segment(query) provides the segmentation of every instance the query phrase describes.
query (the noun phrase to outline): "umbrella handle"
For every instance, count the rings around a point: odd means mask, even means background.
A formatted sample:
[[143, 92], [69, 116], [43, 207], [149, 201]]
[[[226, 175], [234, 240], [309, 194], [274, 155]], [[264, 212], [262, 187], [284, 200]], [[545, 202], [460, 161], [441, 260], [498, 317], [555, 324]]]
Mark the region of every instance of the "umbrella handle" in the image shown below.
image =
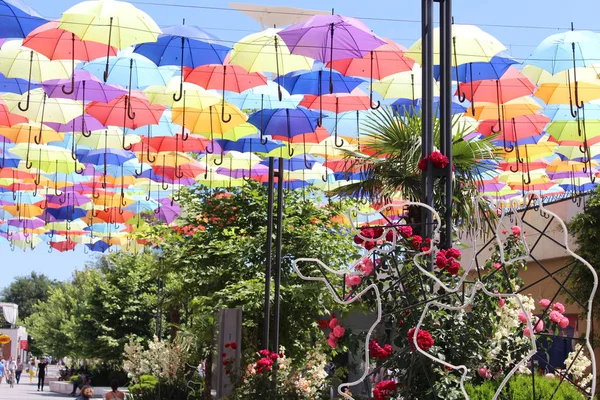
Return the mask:
[[130, 96], [128, 96], [127, 98], [126, 96], [127, 108], [127, 116], [130, 120], [134, 120], [136, 115], [136, 113], [132, 110]]
[[523, 178], [523, 182], [526, 186], [527, 185], [531, 184], [531, 179], [529, 171], [527, 171], [527, 179]]
[[128, 151], [132, 149], [132, 144], [127, 145], [125, 142], [125, 135], [126, 137], [125, 131], [123, 131], [123, 135], [122, 146], [123, 150], [124, 150]]
[[[382, 102], [378, 101], [377, 100], [377, 105], [373, 106], [374, 102], [373, 101], [373, 91], [372, 87], [373, 83], [373, 65], [374, 59], [373, 55], [374, 53], [372, 50], [370, 53], [370, 107], [372, 110], [376, 110], [380, 108]], [[333, 63], [333, 61], [330, 62]]]
[[223, 99], [222, 104], [221, 115], [221, 119], [223, 123], [227, 123], [231, 121], [232, 117], [231, 113], [230, 115], [229, 113], [226, 119], [225, 116], [225, 102]]
[[334, 23], [330, 23], [330, 38], [331, 42], [330, 51], [330, 65], [329, 86], [329, 93], [333, 95], [334, 88], [332, 76], [333, 76], [333, 58], [334, 36]]
[[173, 99], [175, 102], [179, 102], [183, 96], [183, 89], [184, 75], [183, 71], [184, 67], [184, 55], [185, 37], [181, 36], [181, 58], [180, 75], [181, 79], [180, 83], [179, 94], [174, 93], [173, 95]]
[[[213, 163], [218, 166], [222, 165], [224, 161], [223, 155], [223, 151], [220, 151], [220, 155], [219, 162], [216, 161], [218, 160], [213, 160]], [[213, 145], [213, 152], [214, 150], [214, 143]]]
[[[260, 128], [261, 126], [260, 133], [260, 143], [264, 145], [266, 145], [268, 142], [268, 138], [265, 137], [264, 138], [263, 132], [263, 118], [264, 106], [263, 108], [264, 102], [264, 96], [265, 95], [261, 94], [261, 102], [260, 121]], [[263, 142], [263, 137], [264, 139], [264, 141]]]
[[84, 250], [83, 248], [84, 254], [89, 254], [88, 247], [89, 246], [84, 246]]
[[140, 163], [140, 169], [139, 174], [137, 168], [137, 166], [134, 171], [135, 175], [139, 177], [143, 172], [143, 163]]
[[[183, 172], [181, 172], [181, 166], [180, 166], [175, 170], [175, 174], [174, 175], [179, 179], [183, 178], [184, 176]], [[179, 172], [176, 171], [179, 170]]]
[[339, 148], [343, 146], [344, 144], [344, 139], [342, 138], [340, 138], [341, 141], [338, 145], [338, 139], [337, 130], [335, 133], [334, 139], [334, 143], [335, 147]]
[[321, 179], [322, 179], [323, 182], [327, 182], [328, 180], [326, 175], [322, 175]]
[[[306, 155], [306, 149], [303, 156], [304, 160], [304, 164], [306, 168], [307, 169], [311, 169], [312, 167], [308, 162]], [[305, 141], [304, 144], [305, 145], [306, 145]]]
[[[86, 113], [85, 106], [85, 87], [86, 83], [84, 79], [82, 82], [82, 117], [81, 124], [82, 122], [81, 133], [83, 137], [89, 138], [92, 134], [91, 130], [86, 132], [85, 129], [85, 121], [84, 117]], [[74, 86], [74, 82], [73, 80], [73, 84]]]
[[22, 107], [21, 102], [22, 104], [21, 100], [18, 104], [18, 108], [23, 112], [27, 111], [29, 109], [30, 103], [30, 96], [31, 84], [32, 66], [34, 53], [33, 49], [30, 53], [30, 65], [29, 74], [28, 85], [26, 103], [25, 107]]
[[72, 33], [72, 65], [71, 84], [71, 88], [70, 90], [66, 90], [66, 86], [64, 83], [62, 86], [62, 91], [65, 95], [69, 95], [73, 93], [75, 89], [75, 79], [74, 75], [75, 67], [75, 35], [76, 34]]
[[103, 79], [105, 83], [107, 82], [109, 74], [109, 62], [111, 46], [110, 43], [111, 43], [112, 29], [113, 21], [113, 17], [110, 17], [109, 22], [109, 34], [107, 48], [106, 67], [103, 75]]

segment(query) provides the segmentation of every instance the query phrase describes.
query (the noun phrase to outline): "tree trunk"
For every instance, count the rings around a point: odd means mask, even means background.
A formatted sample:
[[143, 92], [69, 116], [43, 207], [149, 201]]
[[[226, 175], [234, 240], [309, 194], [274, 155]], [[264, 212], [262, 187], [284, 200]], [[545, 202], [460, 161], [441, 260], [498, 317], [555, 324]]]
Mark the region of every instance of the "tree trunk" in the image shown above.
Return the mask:
[[212, 393], [212, 369], [213, 359], [212, 352], [210, 352], [206, 360], [205, 367], [205, 376], [204, 395], [204, 399], [207, 400], [211, 400], [212, 398], [211, 391]]

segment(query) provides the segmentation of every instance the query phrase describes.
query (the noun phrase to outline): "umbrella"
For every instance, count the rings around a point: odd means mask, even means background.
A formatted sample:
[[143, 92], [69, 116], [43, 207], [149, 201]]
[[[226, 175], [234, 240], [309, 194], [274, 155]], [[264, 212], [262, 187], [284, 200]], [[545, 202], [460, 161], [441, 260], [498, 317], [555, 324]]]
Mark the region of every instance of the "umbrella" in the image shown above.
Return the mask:
[[241, 66], [250, 72], [268, 72], [273, 73], [277, 76], [300, 70], [311, 70], [313, 66], [314, 60], [304, 56], [290, 53], [290, 51], [285, 43], [279, 35], [280, 29], [270, 28], [260, 32], [251, 34], [242, 39], [234, 45], [228, 59], [228, 63]]
[[[254, 110], [280, 108], [296, 108], [303, 98], [303, 95], [290, 95], [289, 92], [273, 81], [268, 81], [266, 85], [258, 86], [247, 90], [238, 94], [226, 95], [226, 100], [237, 107], [242, 110]], [[281, 93], [281, 101], [279, 98], [279, 93]]]
[[518, 116], [535, 114], [542, 109], [542, 106], [530, 97], [522, 97], [507, 102], [501, 105], [493, 103], [486, 103], [482, 102], [474, 106], [475, 112], [473, 117], [478, 120], [485, 120], [496, 119], [500, 121], [518, 117]]
[[28, 121], [26, 117], [11, 113], [8, 109], [5, 103], [0, 102], [0, 126], [12, 126], [18, 124], [25, 123]]
[[181, 70], [180, 90], [178, 94], [173, 95], [174, 101], [180, 101], [183, 93], [183, 81], [184, 67], [194, 68], [208, 64], [223, 64], [230, 48], [217, 43], [218, 39], [197, 27], [189, 27], [183, 25], [179, 26], [173, 26], [165, 29], [165, 35], [159, 36], [156, 43], [144, 43], [136, 45], [135, 52], [146, 57], [159, 66], [168, 65], [180, 66]]
[[[387, 43], [370, 52], [361, 58], [351, 58], [336, 60], [326, 65], [348, 76], [358, 76], [370, 79], [370, 84], [372, 87], [373, 79], [379, 80], [396, 73], [413, 70], [414, 60], [405, 56], [405, 49], [399, 45], [387, 39]], [[373, 103], [372, 88], [370, 91], [370, 102]], [[377, 106], [371, 108], [377, 109], [381, 103], [378, 102]]]
[[22, 94], [26, 92], [31, 89], [35, 89], [39, 87], [39, 85], [32, 83], [27, 80], [18, 78], [8, 78], [0, 73], [0, 93], [13, 93]]
[[[422, 89], [422, 71], [419, 67], [415, 67], [413, 70], [394, 74], [372, 84], [373, 90], [380, 94], [384, 99], [395, 98], [403, 98], [415, 100], [421, 96]], [[439, 88], [436, 83], [434, 86], [434, 95], [439, 97]]]
[[[453, 54], [455, 67], [465, 64], [479, 62], [490, 62], [494, 56], [507, 49], [504, 45], [491, 35], [485, 32], [478, 27], [473, 25], [452, 24], [452, 30]], [[422, 39], [418, 39], [410, 48], [406, 54], [421, 64]], [[433, 35], [434, 47], [438, 48], [440, 41], [440, 32], [439, 28], [434, 28]], [[433, 61], [435, 65], [440, 65], [440, 54], [436, 51]]]
[[[75, 70], [71, 79], [66, 79], [50, 80], [42, 83], [42, 87], [49, 97], [54, 98], [63, 98], [83, 101], [97, 101], [107, 103], [119, 96], [127, 93], [126, 89], [106, 84], [86, 70]], [[69, 94], [62, 90], [69, 81], [71, 81], [71, 89]]]
[[489, 136], [501, 132], [504, 140], [504, 148], [507, 150], [506, 141], [518, 141], [530, 137], [539, 135], [543, 133], [550, 119], [544, 115], [538, 114], [534, 114], [532, 115], [527, 115], [517, 116], [509, 121], [502, 121], [499, 125], [497, 120], [487, 120], [481, 121], [477, 129], [481, 133], [485, 136]]
[[[144, 92], [151, 104], [162, 104], [169, 107], [176, 107], [183, 106], [183, 101], [181, 105], [178, 103], [185, 94], [185, 107], [203, 109], [218, 103], [222, 101], [221, 97], [213, 90], [207, 90], [195, 84], [187, 82], [182, 82], [179, 77], [174, 77], [168, 80], [167, 85], [153, 85], [146, 88]], [[182, 91], [179, 100], [175, 100], [180, 90]]]
[[46, 22], [39, 14], [29, 7], [22, 0], [0, 0], [0, 38], [24, 38], [32, 31]]
[[[337, 60], [352, 58], [361, 58], [371, 51], [387, 43], [378, 37], [364, 24], [356, 19], [339, 15], [317, 15], [305, 21], [290, 26], [279, 32], [279, 36], [283, 39], [292, 54], [303, 55], [327, 63]], [[333, 94], [332, 67], [330, 63], [330, 73], [329, 92]]]
[[[65, 123], [81, 115], [82, 111], [82, 104], [74, 100], [58, 98], [49, 98], [45, 92], [41, 89], [35, 89], [25, 95], [19, 95], [10, 93], [3, 96], [5, 102], [9, 110], [16, 114], [24, 116], [33, 121], [41, 123], [48, 122], [54, 122]], [[27, 110], [22, 110], [20, 105], [29, 99], [33, 100]]]
[[[477, 62], [471, 62], [464, 64], [458, 65], [458, 67], [452, 67], [452, 76], [455, 76], [458, 82], [469, 82], [483, 80], [489, 80], [500, 79], [509, 68], [514, 65], [519, 63], [515, 60], [506, 56], [497, 55], [491, 58], [489, 62], [485, 61]], [[434, 65], [434, 76], [436, 80], [440, 80], [441, 69], [439, 65]], [[527, 76], [530, 76], [524, 72], [522, 72]]]
[[79, 3], [64, 12], [61, 17], [59, 27], [73, 33], [83, 40], [88, 40], [107, 44], [108, 48], [105, 71], [103, 76], [105, 83], [109, 75], [109, 59], [111, 45], [120, 49], [140, 43], [149, 42], [155, 42], [161, 31], [157, 24], [145, 13], [129, 3], [112, 0], [92, 0]]
[[202, 134], [210, 133], [210, 139], [213, 139], [215, 133], [222, 135], [246, 122], [247, 117], [243, 112], [234, 106], [228, 103], [224, 103], [221, 107], [221, 112], [226, 112], [230, 116], [226, 121], [219, 117], [219, 111], [216, 104], [202, 110], [191, 108], [176, 107], [172, 109], [172, 116], [173, 122], [181, 125], [187, 128], [192, 132]]
[[372, 105], [370, 97], [359, 88], [355, 88], [351, 93], [337, 93], [318, 96], [309, 94], [305, 95], [303, 101], [298, 105], [311, 109], [320, 109], [333, 112], [337, 114], [350, 111], [364, 110], [368, 110]]
[[213, 65], [215, 64], [197, 67], [193, 69], [185, 67], [183, 75], [186, 82], [192, 82], [206, 89], [221, 89], [223, 98], [222, 103], [221, 116], [222, 122], [229, 122], [228, 119], [231, 119], [231, 115], [225, 118], [225, 91], [231, 91], [239, 93], [254, 87], [263, 85], [267, 82], [266, 77], [262, 74], [254, 72], [249, 72], [237, 65]]
[[[0, 57], [4, 60], [0, 65], [0, 72], [9, 78], [19, 78], [26, 79], [28, 83], [27, 90], [28, 95], [32, 89], [31, 81], [42, 82], [50, 79], [67, 78], [71, 75], [66, 63], [60, 60], [54, 61], [50, 61], [48, 58], [41, 54], [22, 46], [20, 41], [8, 41], [1, 46], [0, 51]], [[25, 105], [18, 107], [23, 111], [27, 111], [29, 107], [29, 96], [27, 96]]]
[[0, 135], [8, 139], [14, 143], [33, 143], [44, 144], [49, 142], [58, 141], [62, 142], [64, 138], [64, 134], [56, 132], [50, 128], [44, 125], [38, 126], [39, 125], [34, 126], [30, 123], [22, 123], [9, 127], [2, 127], [0, 130]]

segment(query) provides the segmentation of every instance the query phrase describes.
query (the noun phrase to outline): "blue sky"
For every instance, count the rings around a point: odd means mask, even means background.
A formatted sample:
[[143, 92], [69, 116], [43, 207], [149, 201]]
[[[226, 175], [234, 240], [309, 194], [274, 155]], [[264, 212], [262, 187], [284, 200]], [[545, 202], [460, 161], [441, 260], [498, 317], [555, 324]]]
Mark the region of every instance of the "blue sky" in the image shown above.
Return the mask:
[[[577, 0], [575, 7], [558, 0], [542, 0], [464, 1], [454, 1], [454, 14], [456, 23], [477, 25], [497, 38], [509, 48], [509, 53], [520, 60], [526, 58], [540, 41], [549, 35], [568, 29], [572, 21], [577, 29], [591, 29], [597, 25], [597, 0]], [[380, 36], [390, 38], [408, 47], [420, 36], [420, 0], [388, 0], [368, 1], [346, 0], [262, 0], [259, 4], [277, 5], [327, 10], [334, 8], [336, 13], [360, 18]], [[249, 34], [260, 30], [260, 25], [250, 18], [236, 11], [222, 10], [228, 6], [226, 1], [210, 0], [146, 0], [135, 4], [146, 11], [162, 26], [180, 24], [184, 17], [187, 24], [198, 26], [227, 41], [236, 41]], [[56, 279], [67, 279], [75, 268], [83, 266], [90, 257], [80, 250], [61, 254], [56, 252], [49, 254], [45, 245], [32, 252], [19, 250], [11, 252], [6, 244], [1, 244], [0, 288], [9, 284], [15, 276], [25, 275], [34, 270]], [[46, 18], [57, 18], [65, 10], [79, 2], [75, 0], [24, 0]], [[165, 5], [152, 5], [148, 3], [162, 3]], [[206, 8], [193, 8], [198, 5]]]

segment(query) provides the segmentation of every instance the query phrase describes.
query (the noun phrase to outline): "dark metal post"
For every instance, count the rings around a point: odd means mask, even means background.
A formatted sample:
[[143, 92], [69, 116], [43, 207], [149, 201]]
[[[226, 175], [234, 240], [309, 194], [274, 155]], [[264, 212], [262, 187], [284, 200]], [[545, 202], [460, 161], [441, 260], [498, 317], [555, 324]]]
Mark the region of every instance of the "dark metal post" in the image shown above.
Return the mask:
[[265, 251], [266, 266], [265, 273], [265, 292], [264, 315], [263, 349], [269, 349], [270, 335], [270, 292], [272, 272], [272, 258], [273, 224], [273, 213], [274, 209], [273, 205], [274, 197], [274, 158], [269, 156], [269, 168], [267, 208], [267, 233]]
[[440, 80], [440, 117], [441, 139], [440, 150], [450, 160], [445, 175], [444, 201], [445, 207], [444, 221], [445, 225], [442, 234], [442, 241], [441, 245], [445, 248], [452, 248], [453, 234], [452, 207], [453, 191], [453, 176], [452, 147], [453, 143], [452, 122], [452, 38], [452, 0], [438, 0], [440, 4], [440, 69], [441, 73]]
[[[280, 292], [281, 276], [282, 254], [283, 213], [284, 203], [283, 187], [284, 185], [284, 162], [283, 158], [279, 158], [277, 197], [277, 214], [276, 227], [275, 250], [275, 261], [274, 282], [275, 286], [274, 303], [274, 327], [273, 334], [274, 338], [272, 351], [279, 353], [280, 311]], [[277, 369], [277, 365], [275, 365], [273, 378], [275, 383]]]
[[164, 284], [162, 279], [160, 277], [157, 281], [157, 302], [156, 325], [156, 335], [159, 340], [162, 339], [162, 314], [163, 310], [162, 309], [163, 305], [162, 303], [163, 295], [162, 297]]
[[[429, 156], [433, 150], [433, 58], [433, 0], [422, 0], [422, 109], [422, 156], [425, 157]], [[429, 163], [427, 171], [422, 175], [422, 202], [433, 207], [433, 172], [431, 163]], [[427, 210], [424, 213], [424, 237], [432, 237], [432, 213]]]

